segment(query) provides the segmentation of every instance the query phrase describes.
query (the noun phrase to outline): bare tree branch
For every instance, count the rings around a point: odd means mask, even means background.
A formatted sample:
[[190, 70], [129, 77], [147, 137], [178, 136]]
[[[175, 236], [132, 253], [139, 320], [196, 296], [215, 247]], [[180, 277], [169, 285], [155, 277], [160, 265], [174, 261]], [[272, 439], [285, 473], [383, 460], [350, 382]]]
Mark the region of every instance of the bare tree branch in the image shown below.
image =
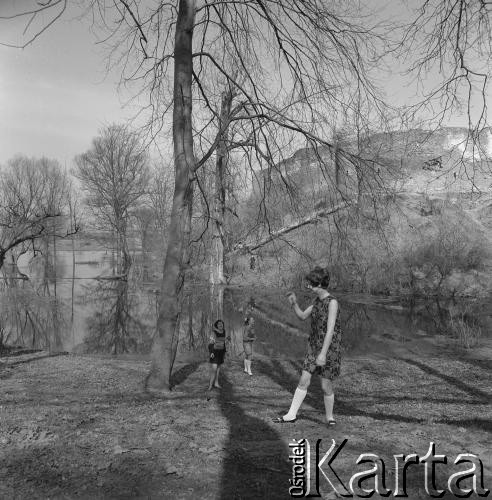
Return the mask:
[[271, 232], [268, 236], [261, 240], [250, 244], [241, 244], [235, 249], [227, 254], [230, 256], [239, 253], [250, 253], [267, 244], [285, 235], [306, 225], [316, 223], [322, 218], [327, 217], [341, 210], [347, 209], [352, 205], [348, 202], [344, 202], [332, 207], [318, 210], [300, 220], [279, 229]]

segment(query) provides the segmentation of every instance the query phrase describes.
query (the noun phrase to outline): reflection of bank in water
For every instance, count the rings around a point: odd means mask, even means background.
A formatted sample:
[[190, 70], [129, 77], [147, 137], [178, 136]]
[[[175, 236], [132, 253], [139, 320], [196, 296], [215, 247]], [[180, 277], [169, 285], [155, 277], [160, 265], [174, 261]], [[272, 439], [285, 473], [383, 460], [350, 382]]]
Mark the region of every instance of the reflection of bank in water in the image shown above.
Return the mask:
[[[102, 275], [111, 275], [110, 255], [103, 250], [78, 250], [75, 254], [75, 272], [72, 277], [72, 253], [61, 249], [57, 253], [58, 262], [55, 274], [57, 295], [56, 308], [53, 296], [55, 286], [51, 279], [46, 296], [36, 297], [27, 293], [28, 286], [42, 285], [42, 266], [29, 266], [27, 256], [19, 260], [19, 270], [29, 276], [29, 280], [3, 294], [1, 317], [4, 337], [27, 347], [50, 348], [57, 350], [72, 350], [76, 345], [78, 353], [85, 351], [105, 353], [122, 352], [148, 354], [156, 324], [159, 283], [142, 282], [142, 276], [134, 268], [126, 285], [116, 282], [105, 288], [95, 278]], [[371, 352], [385, 352], [388, 344], [398, 344], [405, 348], [425, 336], [445, 335], [453, 343], [452, 330], [471, 336], [480, 329], [483, 337], [492, 332], [491, 310], [489, 302], [457, 301], [453, 303], [424, 300], [406, 304], [397, 303], [398, 299], [336, 294], [340, 302], [345, 352], [356, 355]], [[224, 319], [226, 328], [231, 334], [228, 356], [243, 357], [244, 308], [252, 296], [257, 299], [253, 313], [256, 322], [254, 352], [287, 359], [303, 358], [310, 321], [302, 322], [297, 320], [285, 301], [285, 289], [224, 288]], [[180, 318], [178, 360], [207, 360], [206, 341], [212, 321], [210, 309], [209, 284], [191, 285], [186, 293]], [[299, 291], [298, 295], [306, 306], [310, 299]], [[73, 296], [73, 325], [71, 329], [71, 314], [72, 292]]]
[[[468, 327], [485, 333], [491, 331], [491, 311], [483, 304], [471, 301], [447, 302], [426, 300], [411, 304], [399, 303], [394, 299], [365, 296], [339, 295], [339, 300], [343, 334], [343, 347], [345, 355], [356, 356], [371, 354], [390, 356], [395, 353], [402, 353], [409, 349], [418, 351], [429, 350], [434, 351], [441, 345], [448, 347], [465, 347], [451, 330], [454, 322], [465, 322]], [[310, 327], [309, 320], [304, 322], [298, 321], [287, 307], [275, 313], [275, 308], [268, 304], [268, 295], [262, 299], [254, 311], [257, 339], [255, 343], [255, 351], [274, 358], [301, 359], [304, 355]], [[235, 331], [235, 353], [241, 353], [241, 316], [237, 311], [228, 310], [227, 318]], [[270, 304], [278, 303], [279, 293], [283, 298], [283, 291], [279, 291], [274, 298], [272, 295]]]
[[[456, 316], [461, 311], [469, 309], [469, 304], [455, 304], [451, 313], [450, 304], [437, 305], [430, 301], [424, 301], [411, 307], [397, 303], [395, 299], [381, 299], [377, 297], [340, 295], [339, 299], [343, 329], [343, 346], [345, 355], [356, 356], [374, 353], [391, 356], [396, 349], [421, 348], [428, 341], [441, 334], [449, 325], [450, 314]], [[304, 356], [310, 325], [309, 320], [302, 322], [298, 320], [287, 305], [283, 308], [278, 307], [279, 297], [284, 298], [284, 290], [271, 289], [263, 292], [252, 313], [255, 320], [255, 333], [254, 352], [273, 358], [300, 359]], [[180, 343], [176, 361], [188, 362], [207, 360], [206, 344], [211, 326], [208, 286], [195, 287], [186, 296], [180, 321]], [[244, 327], [244, 308], [250, 297], [258, 294], [254, 289], [226, 288], [224, 292], [224, 321], [227, 332], [231, 337], [231, 342], [227, 347], [227, 357], [244, 357], [243, 337]], [[482, 315], [482, 320], [489, 321], [491, 317], [489, 313]], [[476, 317], [471, 315], [468, 321], [477, 321]], [[437, 313], [437, 306], [442, 312]], [[308, 306], [308, 299], [304, 297]]]
[[35, 290], [30, 284], [23, 281], [18, 283], [19, 286], [3, 286], [0, 292], [0, 349], [5, 345], [12, 346], [20, 346], [35, 349], [44, 349], [50, 351], [59, 351], [63, 350], [64, 341], [67, 333], [66, 308], [57, 298]]
[[113, 354], [144, 353], [150, 351], [151, 344], [150, 325], [144, 320], [145, 316], [139, 294], [130, 286], [128, 280], [117, 279], [100, 281], [96, 287], [90, 291], [94, 307], [93, 314], [86, 321], [87, 333], [84, 340], [85, 353], [109, 353]]

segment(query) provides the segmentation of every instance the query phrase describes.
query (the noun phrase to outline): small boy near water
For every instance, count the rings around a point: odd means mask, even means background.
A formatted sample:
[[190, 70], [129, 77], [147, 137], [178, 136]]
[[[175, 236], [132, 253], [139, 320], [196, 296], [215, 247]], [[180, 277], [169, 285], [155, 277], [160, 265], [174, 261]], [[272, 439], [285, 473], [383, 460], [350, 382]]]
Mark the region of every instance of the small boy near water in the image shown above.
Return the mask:
[[253, 349], [253, 343], [256, 338], [254, 326], [255, 321], [252, 315], [252, 307], [249, 305], [246, 311], [246, 316], [244, 320], [243, 339], [243, 346], [245, 355], [244, 362], [244, 372], [251, 376], [252, 376], [251, 365], [252, 361]]

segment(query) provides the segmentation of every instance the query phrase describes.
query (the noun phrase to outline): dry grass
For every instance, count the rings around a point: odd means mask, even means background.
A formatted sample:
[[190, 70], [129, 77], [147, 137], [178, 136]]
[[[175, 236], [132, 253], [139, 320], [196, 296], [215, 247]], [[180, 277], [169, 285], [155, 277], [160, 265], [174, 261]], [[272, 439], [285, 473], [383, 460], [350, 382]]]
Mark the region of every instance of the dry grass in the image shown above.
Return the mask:
[[459, 346], [468, 349], [478, 346], [479, 343], [482, 337], [482, 328], [477, 325], [472, 325], [466, 322], [464, 318], [452, 318], [450, 321], [450, 331], [453, 338], [455, 338]]
[[[298, 361], [294, 361], [256, 356], [253, 362], [254, 377], [244, 376], [241, 358], [227, 357], [222, 376], [223, 387], [208, 402], [204, 390], [207, 379], [207, 362], [183, 366], [176, 374], [178, 385], [173, 397], [141, 394], [141, 382], [149, 366], [148, 362], [99, 357], [59, 356], [6, 367], [1, 370], [0, 498], [58, 499], [85, 498], [221, 499], [244, 498], [287, 499], [291, 465], [288, 461], [288, 444], [293, 438], [322, 439], [324, 449], [334, 438], [338, 444], [347, 437], [348, 443], [334, 467], [346, 482], [357, 469], [356, 460], [360, 453], [375, 453], [393, 465], [392, 454], [417, 452], [421, 456], [427, 452], [430, 440], [452, 460], [464, 450], [484, 458], [485, 479], [490, 478], [490, 371], [486, 364], [459, 360], [451, 356], [416, 356], [409, 352], [407, 357], [344, 359], [342, 366], [342, 375], [336, 384], [336, 427], [329, 430], [323, 422], [323, 399], [318, 380], [313, 381], [296, 424], [284, 427], [273, 423], [271, 417], [287, 409], [298, 379]], [[421, 467], [410, 470], [408, 488], [410, 499], [426, 498]], [[445, 488], [450, 469], [441, 464], [438, 485]]]

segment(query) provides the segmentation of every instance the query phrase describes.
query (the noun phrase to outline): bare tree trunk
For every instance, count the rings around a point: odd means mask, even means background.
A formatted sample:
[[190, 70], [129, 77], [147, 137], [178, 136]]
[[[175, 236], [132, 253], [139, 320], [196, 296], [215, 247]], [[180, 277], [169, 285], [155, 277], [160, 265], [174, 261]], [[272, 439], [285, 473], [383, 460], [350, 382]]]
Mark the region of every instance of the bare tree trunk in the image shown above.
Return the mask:
[[270, 233], [264, 238], [254, 243], [248, 244], [244, 244], [229, 252], [230, 256], [241, 253], [250, 253], [282, 236], [300, 228], [306, 225], [318, 222], [321, 218], [329, 216], [339, 211], [350, 207], [354, 200], [347, 200], [329, 208], [324, 208], [313, 212], [307, 216], [301, 219]]
[[210, 293], [210, 309], [211, 313], [210, 320], [213, 324], [216, 320], [221, 319], [223, 320], [223, 304], [224, 288], [225, 288], [224, 284], [211, 284]]
[[43, 239], [44, 250], [43, 261], [44, 265], [43, 274], [43, 290], [44, 294], [49, 296], [51, 295], [50, 291], [49, 282], [49, 237], [47, 234]]
[[121, 273], [121, 268], [120, 264], [121, 258], [121, 250], [120, 245], [121, 239], [120, 235], [119, 220], [117, 223], [116, 236], [115, 234], [116, 240], [116, 274], [118, 277]]
[[184, 272], [183, 266], [186, 247], [188, 244], [187, 217], [193, 197], [193, 189], [192, 178], [195, 162], [193, 147], [192, 122], [192, 46], [193, 32], [196, 9], [195, 0], [180, 0], [176, 28], [174, 58], [175, 62], [174, 77], [173, 141], [174, 147], [175, 182], [166, 256], [164, 264], [157, 327], [151, 354], [151, 369], [146, 384], [169, 390], [173, 358], [173, 341], [179, 321], [179, 298], [181, 291]]
[[188, 333], [189, 349], [194, 349], [195, 345], [194, 341], [193, 322], [193, 296], [190, 292], [190, 294], [188, 297]]
[[51, 353], [54, 345], [55, 349], [61, 349], [60, 332], [60, 323], [58, 302], [57, 295], [57, 276], [56, 267], [57, 263], [56, 261], [57, 257], [56, 252], [56, 223], [53, 219], [53, 261], [52, 259], [53, 273], [54, 297], [52, 310], [53, 326], [53, 344], [52, 344], [49, 332], [47, 336], [49, 347], [49, 352]]
[[202, 311], [201, 313], [200, 324], [200, 328], [199, 337], [201, 345], [205, 345], [207, 344], [208, 334], [207, 328], [208, 322], [208, 316], [206, 312]]
[[225, 197], [225, 177], [227, 172], [228, 154], [227, 144], [228, 134], [228, 129], [227, 124], [231, 110], [233, 96], [231, 88], [223, 92], [222, 96], [220, 117], [219, 124], [219, 132], [221, 135], [217, 150], [217, 154], [215, 174], [215, 189], [213, 219], [213, 230], [211, 250], [210, 275], [210, 281], [211, 289], [210, 293], [211, 307], [211, 321], [213, 322], [218, 319], [223, 319], [223, 299], [225, 278], [224, 277], [224, 226], [225, 206], [226, 202]]
[[128, 275], [133, 260], [128, 246], [127, 223], [127, 219], [123, 219], [121, 225], [121, 242], [120, 246], [121, 252], [121, 271], [120, 271], [122, 275]]
[[13, 288], [17, 287], [17, 281], [16, 279], [18, 275], [16, 271], [17, 271], [17, 266], [15, 261], [15, 257], [13, 253], [11, 253], [10, 256], [11, 261], [10, 266], [6, 266], [8, 267], [7, 271], [8, 281], [9, 287]]
[[357, 203], [360, 207], [362, 197], [363, 185], [363, 175], [362, 170], [358, 166], [357, 173]]
[[111, 234], [111, 241], [112, 239], [111, 246], [111, 258], [112, 274], [114, 277], [115, 273], [115, 234], [114, 229], [112, 229]]
[[55, 299], [57, 296], [57, 279], [56, 264], [57, 256], [56, 251], [57, 253], [56, 244], [56, 222], [54, 218], [52, 222], [53, 224], [53, 271], [54, 289], [54, 293]]
[[193, 208], [193, 188], [190, 195], [191, 199], [187, 206], [187, 214], [186, 221], [183, 232], [183, 240], [185, 243], [183, 247], [181, 269], [178, 281], [176, 296], [178, 305], [178, 311], [177, 318], [172, 337], [170, 371], [171, 374], [178, 351], [179, 337], [181, 322], [181, 311], [184, 300], [183, 293], [183, 287], [185, 279], [185, 271], [189, 268], [191, 255], [190, 237], [191, 231]]
[[227, 171], [228, 155], [227, 148], [228, 130], [227, 123], [231, 111], [232, 99], [233, 98], [231, 88], [222, 94], [221, 108], [219, 126], [219, 132], [221, 135], [217, 150], [217, 154], [215, 174], [215, 189], [214, 204], [212, 245], [211, 258], [210, 281], [212, 286], [224, 283], [224, 234], [225, 196], [225, 176]]
[[340, 149], [338, 141], [338, 139], [335, 143], [334, 151], [334, 155], [335, 177], [335, 183], [337, 188], [339, 188], [340, 184], [340, 172], [341, 168], [340, 161]]
[[71, 198], [69, 202], [70, 218], [71, 245], [72, 253], [72, 272], [71, 295], [71, 318], [72, 340], [73, 342], [74, 311], [74, 299], [75, 277], [75, 268], [76, 264], [75, 255], [75, 243], [74, 238], [75, 238], [73, 229], [75, 225], [74, 222], [74, 216]]

